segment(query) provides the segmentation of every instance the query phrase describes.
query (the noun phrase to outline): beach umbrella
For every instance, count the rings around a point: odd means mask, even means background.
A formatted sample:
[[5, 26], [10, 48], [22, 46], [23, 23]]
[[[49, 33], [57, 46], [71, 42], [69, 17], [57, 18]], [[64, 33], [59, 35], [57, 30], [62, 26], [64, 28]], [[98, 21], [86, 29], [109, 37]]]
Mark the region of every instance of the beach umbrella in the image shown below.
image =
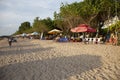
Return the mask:
[[32, 33], [30, 34], [32, 35], [38, 35], [38, 32], [34, 32]]
[[63, 32], [57, 29], [54, 29], [48, 32], [50, 34], [55, 34]]
[[76, 28], [72, 28], [71, 31], [72, 32], [77, 32], [77, 26]]
[[20, 35], [22, 36], [23, 37], [24, 37], [28, 34], [24, 33]]
[[78, 27], [73, 28], [72, 27], [71, 32], [96, 32], [96, 29], [91, 28], [89, 25], [85, 24], [81, 24], [79, 25], [78, 26]]

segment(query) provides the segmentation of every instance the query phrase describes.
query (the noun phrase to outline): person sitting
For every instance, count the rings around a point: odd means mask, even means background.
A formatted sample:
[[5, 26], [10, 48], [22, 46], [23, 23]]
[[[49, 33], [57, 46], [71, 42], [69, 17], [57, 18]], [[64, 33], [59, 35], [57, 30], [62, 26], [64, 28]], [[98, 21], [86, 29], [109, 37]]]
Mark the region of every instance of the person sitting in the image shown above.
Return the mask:
[[80, 42], [84, 41], [83, 40], [83, 35], [81, 35], [80, 38]]
[[60, 38], [60, 36], [57, 36], [55, 39], [56, 42], [58, 42]]
[[109, 40], [110, 44], [114, 44], [114, 34], [112, 33]]
[[75, 40], [76, 39], [72, 36], [71, 35], [70, 41], [74, 42]]
[[85, 44], [89, 44], [89, 38], [85, 38]]

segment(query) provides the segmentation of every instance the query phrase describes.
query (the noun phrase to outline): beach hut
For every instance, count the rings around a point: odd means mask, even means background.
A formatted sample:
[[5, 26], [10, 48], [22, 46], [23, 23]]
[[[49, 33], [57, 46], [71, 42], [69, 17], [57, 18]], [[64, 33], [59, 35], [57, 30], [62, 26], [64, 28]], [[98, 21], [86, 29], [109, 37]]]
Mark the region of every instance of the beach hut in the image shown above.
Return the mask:
[[120, 21], [118, 17], [119, 16], [116, 16], [110, 19], [105, 21], [103, 27], [102, 25], [102, 29], [109, 28], [109, 26], [110, 26], [117, 23], [119, 21]]

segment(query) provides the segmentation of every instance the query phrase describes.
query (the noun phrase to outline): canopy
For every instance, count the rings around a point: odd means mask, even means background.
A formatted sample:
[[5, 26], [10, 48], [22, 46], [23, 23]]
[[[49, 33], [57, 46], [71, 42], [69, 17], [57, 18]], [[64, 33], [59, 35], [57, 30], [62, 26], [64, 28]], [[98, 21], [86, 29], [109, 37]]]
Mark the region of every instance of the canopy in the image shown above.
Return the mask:
[[55, 34], [63, 32], [57, 29], [54, 29], [48, 32], [50, 34]]
[[39, 35], [38, 32], [34, 32], [32, 33], [30, 34], [32, 35]]
[[28, 34], [24, 33], [20, 35], [23, 36], [23, 37], [27, 35]]
[[80, 24], [79, 26], [71, 29], [72, 32], [96, 32], [96, 29], [91, 28], [89, 25], [85, 24]]

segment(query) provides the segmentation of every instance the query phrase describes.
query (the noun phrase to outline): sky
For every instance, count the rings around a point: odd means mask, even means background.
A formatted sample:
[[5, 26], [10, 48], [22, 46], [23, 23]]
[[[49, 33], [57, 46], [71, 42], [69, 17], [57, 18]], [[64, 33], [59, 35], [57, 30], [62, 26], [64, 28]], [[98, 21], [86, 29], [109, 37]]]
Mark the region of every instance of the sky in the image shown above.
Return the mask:
[[10, 35], [16, 32], [21, 24], [22, 23], [26, 21], [29, 21], [31, 24], [32, 26], [33, 20], [37, 17], [41, 18], [39, 19], [44, 19], [48, 17], [52, 18], [53, 20], [53, 15], [55, 11], [58, 12], [59, 12], [59, 10], [61, 3], [65, 3], [63, 4], [67, 3], [69, 4], [75, 2], [79, 2], [83, 0], [0, 0], [0, 36], [3, 35]]

